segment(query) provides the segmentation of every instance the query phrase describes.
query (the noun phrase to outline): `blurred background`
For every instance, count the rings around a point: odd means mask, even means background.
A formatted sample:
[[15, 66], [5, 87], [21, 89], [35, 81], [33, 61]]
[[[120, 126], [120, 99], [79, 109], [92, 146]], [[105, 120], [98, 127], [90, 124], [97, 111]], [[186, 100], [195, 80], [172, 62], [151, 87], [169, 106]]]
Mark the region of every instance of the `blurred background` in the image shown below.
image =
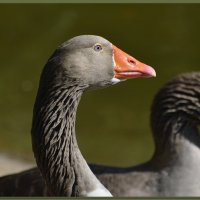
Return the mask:
[[[10, 167], [18, 169], [14, 160], [21, 160], [25, 167], [32, 165], [34, 161], [31, 146], [30, 134], [33, 106], [38, 86], [39, 77], [42, 69], [50, 55], [58, 45], [72, 37], [83, 34], [93, 34], [103, 36], [117, 46], [139, 60], [155, 68], [157, 74], [157, 78], [130, 80], [106, 89], [86, 93], [83, 97], [79, 107], [77, 119], [77, 137], [81, 151], [88, 162], [120, 166], [134, 165], [150, 159], [154, 150], [154, 146], [151, 134], [150, 122], [150, 110], [153, 97], [162, 85], [175, 76], [181, 73], [200, 70], [200, 4], [94, 4], [0, 4], [0, 82], [0, 156], [1, 170]], [[6, 164], [6, 157], [14, 164]]]

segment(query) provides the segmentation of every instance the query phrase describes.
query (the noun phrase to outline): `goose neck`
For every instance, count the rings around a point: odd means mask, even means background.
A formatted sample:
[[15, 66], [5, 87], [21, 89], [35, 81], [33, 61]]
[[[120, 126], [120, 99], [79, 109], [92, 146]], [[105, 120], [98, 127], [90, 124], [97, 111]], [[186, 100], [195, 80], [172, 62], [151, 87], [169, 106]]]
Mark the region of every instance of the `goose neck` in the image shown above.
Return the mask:
[[189, 167], [187, 166], [191, 165], [190, 168], [194, 168], [195, 166], [199, 166], [200, 162], [200, 137], [197, 129], [196, 126], [191, 126], [191, 124], [184, 121], [183, 120], [181, 124], [181, 120], [179, 120], [174, 122], [168, 123], [167, 124], [167, 121], [165, 126], [169, 126], [168, 128], [166, 127], [159, 133], [161, 137], [155, 138], [156, 144], [155, 152], [152, 160], [161, 168], [165, 167], [174, 166]]
[[33, 149], [38, 166], [46, 182], [49, 191], [51, 195], [60, 196], [85, 196], [97, 188], [104, 188], [89, 168], [78, 147], [75, 132], [76, 111], [83, 92], [88, 86], [81, 86], [75, 83], [70, 83], [67, 87], [59, 86], [59, 85], [52, 87], [49, 91], [45, 91], [45, 98], [41, 90], [39, 90], [34, 110], [34, 115], [32, 129], [32, 139]]

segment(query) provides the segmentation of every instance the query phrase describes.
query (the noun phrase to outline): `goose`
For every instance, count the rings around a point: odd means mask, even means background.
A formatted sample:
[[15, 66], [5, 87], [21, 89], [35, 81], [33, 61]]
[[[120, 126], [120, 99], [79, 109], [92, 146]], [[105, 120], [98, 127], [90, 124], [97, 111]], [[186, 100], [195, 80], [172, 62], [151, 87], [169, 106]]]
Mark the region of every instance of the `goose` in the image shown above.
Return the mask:
[[116, 196], [161, 196], [163, 197], [200, 196], [200, 136], [198, 130], [198, 126], [200, 123], [200, 72], [193, 72], [179, 75], [164, 85], [156, 95], [153, 102], [151, 110], [151, 124], [154, 142], [155, 144], [155, 150], [151, 159], [145, 163], [136, 166], [118, 170], [114, 168], [103, 170], [93, 171], [97, 177], [112, 194]]
[[[81, 35], [73, 38], [65, 42], [58, 47], [49, 59], [42, 72], [33, 112], [32, 128], [31, 131], [33, 152], [35, 157], [38, 168], [36, 170], [47, 187], [43, 193], [52, 196], [112, 196], [108, 189], [99, 181], [90, 168], [81, 153], [76, 140], [75, 127], [76, 113], [78, 105], [82, 95], [86, 91], [107, 87], [115, 84], [127, 79], [142, 77], [152, 77], [156, 76], [155, 70], [151, 67], [140, 62], [131, 56], [122, 51], [107, 40], [99, 36], [89, 35]], [[8, 187], [11, 191], [12, 184], [8, 185], [5, 181], [5, 176], [1, 181], [5, 188]], [[19, 189], [14, 195], [20, 195]], [[1, 192], [2, 195], [7, 196], [6, 192]], [[16, 187], [19, 187], [19, 181], [18, 183]]]

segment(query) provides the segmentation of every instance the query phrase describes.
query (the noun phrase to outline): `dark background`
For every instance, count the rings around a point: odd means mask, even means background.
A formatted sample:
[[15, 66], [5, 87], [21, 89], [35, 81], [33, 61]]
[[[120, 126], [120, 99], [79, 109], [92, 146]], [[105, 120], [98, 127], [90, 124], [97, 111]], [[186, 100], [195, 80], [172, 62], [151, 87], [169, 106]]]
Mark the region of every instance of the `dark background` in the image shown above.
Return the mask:
[[54, 49], [61, 43], [77, 35], [86, 34], [93, 34], [103, 36], [114, 44], [141, 61], [155, 68], [157, 74], [157, 78], [130, 80], [106, 89], [90, 92], [84, 95], [79, 107], [77, 119], [77, 136], [80, 148], [87, 161], [122, 166], [136, 164], [150, 158], [154, 150], [149, 121], [151, 103], [155, 94], [164, 83], [176, 75], [185, 72], [200, 70], [200, 5], [194, 4], [77, 4], [0, 4], [0, 151], [9, 153], [15, 156], [20, 156], [29, 160], [33, 160], [31, 147], [30, 134], [33, 104], [35, 99], [40, 73], [44, 65]]

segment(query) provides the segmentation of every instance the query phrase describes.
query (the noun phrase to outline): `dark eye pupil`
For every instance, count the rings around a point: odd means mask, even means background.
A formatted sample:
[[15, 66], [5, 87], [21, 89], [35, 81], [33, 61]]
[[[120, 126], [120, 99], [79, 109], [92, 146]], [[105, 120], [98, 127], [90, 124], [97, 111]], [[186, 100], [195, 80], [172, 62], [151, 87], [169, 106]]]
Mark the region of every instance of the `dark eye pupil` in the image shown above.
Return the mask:
[[101, 45], [95, 45], [94, 49], [95, 51], [99, 51], [103, 49], [102, 48]]

